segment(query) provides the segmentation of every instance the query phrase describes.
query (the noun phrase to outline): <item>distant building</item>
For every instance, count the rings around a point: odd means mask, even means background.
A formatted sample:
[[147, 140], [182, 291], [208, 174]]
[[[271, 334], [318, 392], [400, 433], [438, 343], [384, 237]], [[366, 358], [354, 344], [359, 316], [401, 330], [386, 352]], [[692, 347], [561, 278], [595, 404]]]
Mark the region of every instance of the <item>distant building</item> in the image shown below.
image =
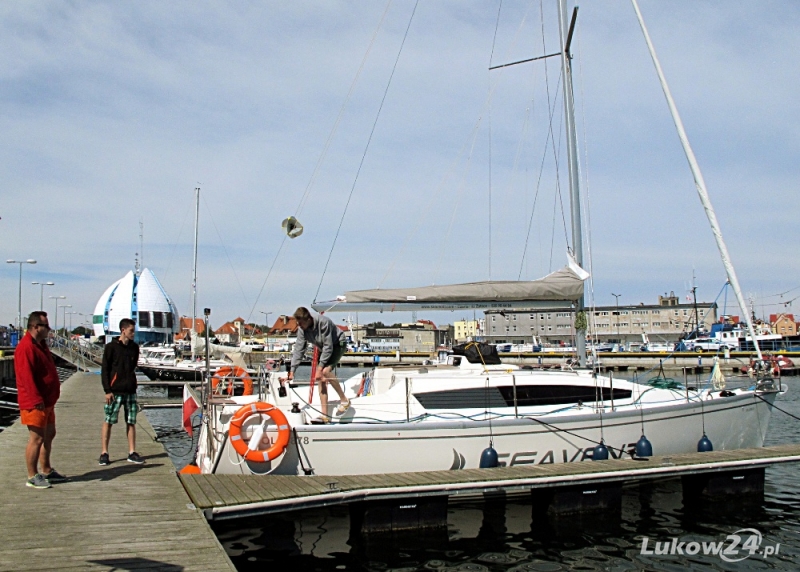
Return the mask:
[[231, 343], [238, 344], [243, 338], [245, 334], [245, 322], [243, 318], [238, 317], [233, 320], [225, 323], [214, 331], [214, 335], [220, 343]]
[[[694, 304], [682, 304], [673, 293], [669, 296], [659, 296], [659, 303], [651, 305], [640, 304], [636, 305], [604, 306], [587, 309], [588, 334], [601, 342], [624, 343], [641, 341], [644, 332], [654, 341], [676, 341], [684, 334], [694, 329], [698, 323], [707, 330], [717, 321], [717, 303], [697, 302], [697, 316]], [[574, 310], [538, 310], [509, 310], [497, 311], [491, 310], [486, 312], [486, 332], [483, 339], [492, 343], [506, 343], [519, 344], [532, 343], [534, 336], [542, 343], [558, 345], [573, 345], [575, 333], [574, 324]]]
[[[181, 316], [179, 322], [179, 330], [174, 337], [175, 340], [189, 340], [189, 334], [192, 329], [192, 318]], [[195, 318], [195, 324], [194, 331], [199, 334], [205, 331], [204, 319], [200, 318]]]
[[453, 325], [454, 329], [454, 342], [459, 343], [475, 340], [479, 337], [480, 325], [480, 321], [476, 319], [477, 320], [461, 320], [455, 321]]
[[449, 328], [440, 329], [432, 322], [428, 320], [420, 320], [415, 324], [402, 324], [390, 327], [366, 327], [366, 333], [362, 338], [374, 352], [413, 352], [435, 354], [438, 347], [445, 345], [450, 341], [449, 334]]
[[119, 335], [119, 321], [124, 318], [133, 319], [136, 324], [136, 332], [135, 341], [140, 342], [171, 343], [179, 328], [178, 320], [179, 316], [177, 309], [151, 270], [145, 268], [139, 273], [131, 271], [108, 287], [98, 300], [93, 315], [93, 333], [97, 336]]
[[796, 336], [798, 327], [793, 314], [780, 313], [782, 314], [771, 314], [769, 319], [771, 331], [776, 334], [784, 336]]

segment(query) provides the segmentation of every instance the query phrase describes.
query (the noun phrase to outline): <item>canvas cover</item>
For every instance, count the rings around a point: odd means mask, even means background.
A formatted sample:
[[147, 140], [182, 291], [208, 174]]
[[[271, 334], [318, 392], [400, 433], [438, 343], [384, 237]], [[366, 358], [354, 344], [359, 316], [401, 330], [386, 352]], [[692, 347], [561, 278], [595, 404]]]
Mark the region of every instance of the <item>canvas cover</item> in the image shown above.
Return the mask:
[[455, 303], [525, 301], [577, 301], [584, 293], [583, 280], [577, 273], [567, 266], [540, 279], [529, 281], [488, 281], [448, 285], [440, 285], [412, 288], [378, 289], [345, 292], [344, 300], [348, 303]]
[[495, 365], [502, 364], [497, 351], [496, 346], [487, 343], [479, 342], [469, 342], [453, 346], [452, 350], [454, 355], [458, 355], [466, 357], [467, 361], [473, 364]]

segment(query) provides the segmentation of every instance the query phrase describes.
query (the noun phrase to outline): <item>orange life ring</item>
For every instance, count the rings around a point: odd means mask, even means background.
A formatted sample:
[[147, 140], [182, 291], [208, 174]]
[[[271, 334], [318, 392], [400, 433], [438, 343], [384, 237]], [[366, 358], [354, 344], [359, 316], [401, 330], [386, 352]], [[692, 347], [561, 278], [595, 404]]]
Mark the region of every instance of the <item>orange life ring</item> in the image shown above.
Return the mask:
[[[229, 437], [234, 450], [248, 461], [263, 463], [275, 459], [285, 451], [290, 439], [290, 429], [288, 421], [283, 412], [271, 404], [263, 402], [258, 402], [241, 407], [231, 419], [229, 427]], [[244, 421], [254, 414], [264, 414], [269, 416], [278, 427], [278, 436], [274, 443], [266, 450], [250, 450], [247, 444], [241, 436], [241, 432]]]
[[253, 382], [248, 372], [243, 368], [236, 366], [225, 366], [216, 370], [212, 379], [212, 392], [216, 394], [216, 389], [219, 384], [226, 379], [229, 379], [227, 390], [228, 395], [233, 395], [234, 387], [234, 378], [238, 378], [242, 379], [244, 387], [242, 395], [252, 395], [253, 391]]

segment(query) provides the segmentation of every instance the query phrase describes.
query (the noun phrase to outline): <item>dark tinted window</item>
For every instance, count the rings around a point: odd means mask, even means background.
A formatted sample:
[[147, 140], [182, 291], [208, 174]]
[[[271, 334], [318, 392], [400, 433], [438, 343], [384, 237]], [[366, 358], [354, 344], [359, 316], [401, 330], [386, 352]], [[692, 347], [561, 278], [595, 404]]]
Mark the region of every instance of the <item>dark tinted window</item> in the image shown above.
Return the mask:
[[153, 323], [153, 327], [160, 328], [164, 327], [164, 321], [163, 319], [164, 313], [160, 312], [153, 312], [153, 316], [154, 320]]
[[[514, 386], [502, 386], [500, 387], [459, 389], [455, 390], [415, 393], [414, 397], [427, 409], [454, 409], [514, 407]], [[517, 386], [517, 406], [528, 406], [553, 405], [587, 403], [602, 400], [609, 401], [611, 396], [610, 388], [599, 388], [562, 385], [538, 385], [534, 386]], [[614, 388], [614, 400], [631, 398], [631, 391]]]
[[150, 312], [141, 312], [141, 310], [138, 314], [138, 327], [150, 327]]

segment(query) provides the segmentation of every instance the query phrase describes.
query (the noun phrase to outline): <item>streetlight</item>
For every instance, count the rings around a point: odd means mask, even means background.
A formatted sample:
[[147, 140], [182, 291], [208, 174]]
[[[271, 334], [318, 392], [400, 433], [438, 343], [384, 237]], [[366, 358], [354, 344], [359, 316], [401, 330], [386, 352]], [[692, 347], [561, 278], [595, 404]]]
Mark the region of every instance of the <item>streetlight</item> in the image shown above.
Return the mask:
[[616, 301], [616, 313], [615, 311], [616, 319], [616, 325], [618, 340], [619, 344], [621, 340], [619, 339], [620, 335], [619, 328], [619, 299], [621, 296], [621, 294], [617, 294], [611, 293], [611, 295], [615, 297]]
[[[58, 306], [57, 304], [57, 312], [59, 307], [60, 308], [64, 309], [64, 321], [63, 319], [64, 328], [66, 328], [66, 317], [67, 311], [66, 313], [66, 308], [70, 308], [73, 306], [71, 305], [66, 305]], [[56, 330], [56, 335], [58, 331], [59, 330]]]
[[49, 296], [49, 299], [55, 299], [55, 303], [56, 307], [55, 312], [55, 325], [54, 323], [55, 328], [54, 330], [57, 334], [58, 328], [57, 324], [58, 312], [58, 300], [61, 299], [66, 299], [66, 296]]
[[70, 312], [65, 312], [65, 317], [67, 313], [68, 314], [70, 315], [69, 324], [69, 329], [68, 331], [71, 335], [72, 331], [71, 322], [72, 315], [75, 315], [80, 313], [76, 311], [72, 311]]
[[54, 285], [54, 282], [48, 281], [50, 282], [41, 283], [37, 281], [33, 281], [31, 285], [40, 285], [40, 311], [43, 311], [43, 289], [45, 285]]
[[35, 264], [38, 262], [33, 259], [28, 259], [23, 261], [19, 261], [11, 259], [9, 259], [5, 262], [10, 263], [19, 264], [19, 286], [18, 309], [18, 327], [19, 331], [23, 331], [22, 322], [22, 264]]
[[271, 350], [269, 342], [268, 333], [270, 331], [269, 316], [272, 312], [258, 311], [265, 315], [265, 323], [267, 327], [267, 332], [265, 332], [264, 340], [265, 350]]

